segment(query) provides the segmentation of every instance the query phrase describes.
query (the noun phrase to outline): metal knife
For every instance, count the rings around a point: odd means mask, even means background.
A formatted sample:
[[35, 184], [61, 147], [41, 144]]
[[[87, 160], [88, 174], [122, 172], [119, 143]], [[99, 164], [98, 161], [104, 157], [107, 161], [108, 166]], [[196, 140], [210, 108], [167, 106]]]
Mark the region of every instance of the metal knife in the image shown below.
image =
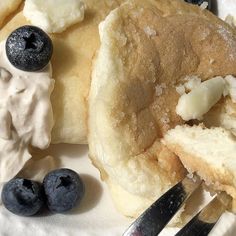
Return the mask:
[[198, 178], [192, 179], [187, 177], [170, 189], [155, 202], [141, 215], [135, 220], [125, 232], [122, 236], [154, 236], [158, 235], [175, 214], [178, 210], [194, 191], [200, 186], [201, 182]]

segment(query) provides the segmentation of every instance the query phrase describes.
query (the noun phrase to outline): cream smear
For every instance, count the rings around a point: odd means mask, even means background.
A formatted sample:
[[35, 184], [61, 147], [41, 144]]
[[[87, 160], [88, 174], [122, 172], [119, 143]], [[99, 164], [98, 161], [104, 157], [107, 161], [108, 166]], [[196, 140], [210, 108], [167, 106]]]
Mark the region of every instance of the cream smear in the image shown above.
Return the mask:
[[53, 125], [53, 114], [50, 100], [50, 96], [54, 86], [54, 81], [51, 77], [51, 65], [46, 66], [43, 70], [35, 72], [28, 72], [20, 70], [11, 65], [7, 58], [5, 50], [5, 41], [0, 43], [0, 183], [7, 181], [13, 177], [22, 169], [24, 165], [31, 157], [31, 155], [28, 150], [30, 145], [43, 149], [49, 146], [51, 138], [51, 132]]

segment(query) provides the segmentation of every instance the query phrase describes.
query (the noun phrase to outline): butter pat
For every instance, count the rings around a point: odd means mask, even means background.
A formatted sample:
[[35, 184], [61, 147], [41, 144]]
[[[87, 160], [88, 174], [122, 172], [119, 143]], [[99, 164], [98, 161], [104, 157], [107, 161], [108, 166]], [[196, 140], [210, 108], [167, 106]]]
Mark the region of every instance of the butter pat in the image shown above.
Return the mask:
[[23, 12], [24, 15], [32, 24], [41, 28], [45, 31], [49, 33], [58, 33], [63, 31], [70, 26], [74, 24], [83, 20], [84, 18], [84, 14], [85, 8], [84, 3], [80, 0], [26, 0]]
[[221, 77], [215, 77], [202, 83], [187, 94], [183, 94], [180, 98], [176, 107], [176, 112], [183, 120], [187, 121], [192, 119], [196, 119], [201, 120], [204, 114], [208, 112], [213, 105], [217, 103], [220, 99], [225, 89], [225, 80]]

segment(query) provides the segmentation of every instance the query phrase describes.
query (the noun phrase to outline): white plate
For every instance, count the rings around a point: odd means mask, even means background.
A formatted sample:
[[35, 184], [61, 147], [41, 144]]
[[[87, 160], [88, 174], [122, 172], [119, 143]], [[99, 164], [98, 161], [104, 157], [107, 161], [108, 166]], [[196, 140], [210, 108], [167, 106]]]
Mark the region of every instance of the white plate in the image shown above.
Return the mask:
[[[132, 221], [122, 216], [115, 210], [106, 185], [100, 181], [99, 173], [98, 170], [93, 167], [87, 155], [87, 146], [79, 145], [53, 145], [49, 150], [50, 154], [57, 158], [62, 166], [74, 169], [76, 171], [81, 174], [86, 186], [86, 193], [80, 207], [69, 214], [62, 215], [60, 214], [39, 216], [37, 217], [19, 217], [10, 213], [2, 206], [0, 206], [0, 235], [3, 236], [33, 236], [91, 236], [121, 236], [125, 229], [129, 226]], [[211, 233], [212, 236], [232, 236], [236, 235], [236, 216], [227, 212], [222, 217], [218, 224]], [[236, 15], [236, 0], [218, 0], [218, 12], [219, 16], [224, 18], [229, 13]], [[167, 228], [160, 234], [163, 236], [172, 236], [179, 229]]]
[[87, 155], [88, 149], [86, 145], [66, 145], [52, 145], [47, 152], [58, 159], [60, 166], [70, 168], [78, 172], [84, 181], [86, 188], [86, 193], [80, 207], [69, 214], [62, 215], [60, 214], [40, 216], [38, 217], [19, 217], [14, 215], [7, 211], [4, 207], [0, 206], [0, 236], [10, 236], [14, 235], [25, 236], [49, 236], [68, 236], [66, 235], [75, 236], [79, 235], [84, 236], [102, 235], [109, 236], [118, 236], [122, 234], [122, 231], [131, 223], [126, 218], [118, 214], [114, 208], [106, 187], [105, 184], [100, 181], [99, 173], [97, 169], [93, 167]]
[[[121, 236], [125, 229], [129, 226], [132, 221], [122, 216], [115, 210], [106, 185], [100, 181], [98, 170], [92, 165], [87, 155], [88, 149], [86, 145], [64, 145], [52, 145], [47, 152], [54, 156], [57, 159], [60, 166], [73, 169], [79, 173], [84, 181], [86, 188], [86, 193], [84, 198], [79, 207], [70, 213], [65, 215], [61, 214], [47, 215], [32, 217], [20, 217], [10, 213], [4, 207], [0, 206], [0, 236], [33, 236], [102, 236]], [[219, 224], [211, 234], [213, 236], [234, 236], [236, 233], [236, 218], [233, 214], [227, 213], [222, 218]], [[161, 236], [172, 236], [176, 233], [178, 229], [168, 228], [161, 233]]]

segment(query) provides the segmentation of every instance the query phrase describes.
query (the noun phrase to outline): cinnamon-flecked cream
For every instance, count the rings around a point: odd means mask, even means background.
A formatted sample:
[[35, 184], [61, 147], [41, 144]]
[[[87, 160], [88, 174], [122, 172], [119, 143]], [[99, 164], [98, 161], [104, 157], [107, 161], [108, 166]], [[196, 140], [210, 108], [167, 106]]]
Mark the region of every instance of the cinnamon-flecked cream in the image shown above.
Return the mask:
[[7, 58], [5, 50], [5, 41], [0, 43], [0, 183], [7, 181], [16, 175], [21, 170], [24, 165], [31, 157], [31, 155], [28, 150], [30, 145], [43, 149], [49, 146], [51, 138], [51, 132], [53, 125], [53, 114], [50, 100], [50, 96], [54, 86], [54, 81], [51, 77], [51, 66], [48, 65], [40, 71], [34, 72], [28, 72], [20, 70], [11, 65]]

